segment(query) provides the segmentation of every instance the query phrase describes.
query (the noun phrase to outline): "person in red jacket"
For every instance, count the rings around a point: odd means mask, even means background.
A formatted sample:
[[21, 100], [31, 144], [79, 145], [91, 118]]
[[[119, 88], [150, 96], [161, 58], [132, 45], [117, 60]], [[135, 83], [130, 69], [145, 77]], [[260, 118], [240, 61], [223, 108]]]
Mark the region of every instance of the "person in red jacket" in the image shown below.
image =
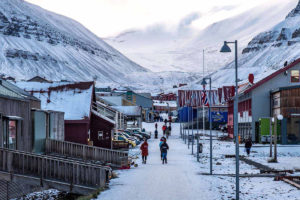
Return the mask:
[[148, 144], [146, 139], [141, 146], [140, 148], [142, 152], [142, 156], [143, 164], [146, 164], [148, 153]]
[[162, 126], [163, 134], [164, 135], [165, 135], [167, 127], [168, 126], [164, 125]]

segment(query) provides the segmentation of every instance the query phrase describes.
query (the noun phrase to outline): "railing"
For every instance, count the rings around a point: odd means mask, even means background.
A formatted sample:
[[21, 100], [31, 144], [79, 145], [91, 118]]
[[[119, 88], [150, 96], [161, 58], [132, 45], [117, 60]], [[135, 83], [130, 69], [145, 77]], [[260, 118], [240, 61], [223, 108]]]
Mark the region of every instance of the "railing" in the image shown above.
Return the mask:
[[19, 151], [0, 148], [0, 170], [6, 172], [13, 174], [27, 175], [28, 176], [37, 177], [43, 179], [59, 181], [76, 185], [89, 186], [95, 188], [104, 187], [107, 181], [107, 172], [111, 170], [109, 167], [100, 167], [102, 166], [71, 160], [48, 156], [35, 154]]
[[99, 103], [97, 102], [93, 102], [92, 109], [96, 111], [102, 115], [103, 115], [108, 118], [112, 120], [115, 120], [115, 116], [116, 116], [115, 112], [111, 111], [111, 110], [106, 108]]
[[88, 160], [93, 161], [102, 162], [102, 164], [109, 163], [113, 166], [116, 167], [120, 167], [128, 164], [128, 152], [126, 151], [120, 151], [107, 149], [98, 147], [90, 146], [82, 144], [75, 143], [63, 141], [48, 139], [46, 139], [46, 153], [49, 154], [53, 153], [69, 157], [78, 158], [84, 160]]

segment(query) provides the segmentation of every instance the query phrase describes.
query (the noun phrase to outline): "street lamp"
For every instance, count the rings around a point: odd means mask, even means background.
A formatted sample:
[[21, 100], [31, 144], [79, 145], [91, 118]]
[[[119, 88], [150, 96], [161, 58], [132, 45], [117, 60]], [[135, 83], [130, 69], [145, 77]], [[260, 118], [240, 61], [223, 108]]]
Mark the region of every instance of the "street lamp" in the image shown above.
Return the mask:
[[[209, 116], [210, 132], [210, 175], [212, 175], [212, 125], [211, 110], [211, 106], [210, 104], [209, 107]], [[210, 77], [208, 78], [203, 78], [201, 85], [203, 85], [203, 87], [204, 89], [206, 84], [207, 85], [206, 79], [207, 80], [209, 80], [209, 86], [210, 84], [209, 91], [209, 102], [211, 105], [212, 100], [211, 102], [211, 79]]]
[[226, 44], [235, 44], [235, 88], [234, 107], [234, 131], [236, 147], [236, 200], [239, 200], [239, 149], [238, 130], [238, 53], [237, 55], [238, 50], [237, 47], [238, 43], [236, 39], [234, 42], [230, 42], [224, 41], [224, 44], [220, 51], [222, 53], [227, 53], [231, 52], [231, 50], [229, 46]]

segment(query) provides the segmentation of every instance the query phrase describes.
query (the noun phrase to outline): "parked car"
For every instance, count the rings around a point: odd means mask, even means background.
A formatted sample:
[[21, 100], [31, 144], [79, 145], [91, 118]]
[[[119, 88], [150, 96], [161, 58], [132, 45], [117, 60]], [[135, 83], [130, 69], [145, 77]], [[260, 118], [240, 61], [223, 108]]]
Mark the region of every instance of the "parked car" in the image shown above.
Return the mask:
[[127, 136], [118, 133], [114, 133], [116, 134], [114, 135], [117, 141], [118, 140], [125, 141], [129, 143], [131, 145], [129, 146], [135, 147], [137, 145], [135, 141], [126, 137]]
[[140, 141], [143, 140], [143, 136], [139, 134], [131, 132], [127, 130], [124, 130], [126, 131], [122, 131], [124, 132], [139, 139]]
[[120, 132], [120, 134], [124, 136], [128, 139], [133, 141], [137, 144], [136, 145], [140, 144], [140, 140], [135, 137], [128, 134], [124, 132]]
[[149, 139], [152, 137], [150, 135], [144, 132], [141, 132], [137, 130], [133, 130], [133, 134], [134, 133], [141, 135], [141, 136], [147, 138], [145, 139]]

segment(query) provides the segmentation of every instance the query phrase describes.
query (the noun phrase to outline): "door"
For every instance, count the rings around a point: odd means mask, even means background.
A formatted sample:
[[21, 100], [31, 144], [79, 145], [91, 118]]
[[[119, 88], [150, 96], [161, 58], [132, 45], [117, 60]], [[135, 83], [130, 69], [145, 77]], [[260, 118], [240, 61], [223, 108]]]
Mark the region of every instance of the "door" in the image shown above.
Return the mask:
[[43, 153], [45, 148], [46, 130], [46, 113], [41, 111], [34, 111], [33, 118], [34, 116], [34, 146], [33, 151], [36, 153]]

